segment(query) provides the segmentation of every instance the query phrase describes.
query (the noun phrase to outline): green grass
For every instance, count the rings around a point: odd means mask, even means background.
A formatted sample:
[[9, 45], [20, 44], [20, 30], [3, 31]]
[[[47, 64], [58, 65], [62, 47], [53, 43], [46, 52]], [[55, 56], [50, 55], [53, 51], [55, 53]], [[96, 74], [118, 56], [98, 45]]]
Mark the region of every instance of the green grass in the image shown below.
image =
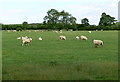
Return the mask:
[[[118, 74], [118, 31], [94, 31], [90, 34], [86, 31], [75, 31], [69, 32], [71, 31], [65, 31], [64, 30], [62, 34], [58, 33], [55, 33], [51, 31], [37, 32], [31, 31], [33, 32], [22, 31], [24, 32], [10, 32], [4, 31], [3, 34], [2, 44], [3, 46], [2, 50], [3, 62], [3, 70], [2, 77], [3, 75], [3, 80], [117, 80]], [[33, 39], [32, 43], [28, 46], [21, 46], [21, 40], [20, 40], [15, 39], [20, 36], [28, 36], [33, 38]], [[92, 39], [100, 39], [104, 41], [104, 47], [95, 48], [92, 42]], [[88, 37], [88, 41], [77, 40], [74, 38], [78, 35], [85, 35]], [[67, 38], [67, 40], [59, 40], [59, 35], [65, 35]], [[38, 38], [40, 36], [44, 39], [41, 41], [39, 41]]]

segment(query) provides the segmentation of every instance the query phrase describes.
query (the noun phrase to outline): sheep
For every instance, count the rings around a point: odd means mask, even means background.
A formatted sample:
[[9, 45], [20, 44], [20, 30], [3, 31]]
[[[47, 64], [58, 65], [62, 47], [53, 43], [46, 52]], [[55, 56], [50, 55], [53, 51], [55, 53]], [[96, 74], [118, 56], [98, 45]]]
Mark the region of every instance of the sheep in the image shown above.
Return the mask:
[[81, 35], [80, 38], [82, 40], [87, 40], [89, 39], [85, 36]]
[[12, 32], [18, 32], [16, 30], [12, 30]]
[[57, 33], [58, 33], [58, 31], [54, 31]]
[[10, 32], [10, 30], [6, 31], [9, 32]]
[[60, 30], [60, 33], [62, 33], [62, 30]]
[[32, 38], [30, 38], [24, 39], [26, 38], [22, 39], [22, 47], [24, 44], [28, 44], [29, 46], [29, 44], [32, 40]]
[[43, 40], [40, 36], [38, 39], [39, 40]]
[[89, 31], [87, 32], [91, 34], [91, 31]]
[[95, 40], [94, 38], [93, 43], [95, 46], [96, 49], [98, 45], [99, 47], [101, 45], [103, 48], [103, 41], [101, 40]]
[[21, 39], [21, 37], [16, 38], [19, 39]]
[[80, 39], [79, 36], [76, 36], [76, 39], [79, 40]]
[[27, 39], [28, 37], [27, 36], [23, 37], [22, 35], [21, 39], [24, 40], [22, 39]]
[[62, 35], [58, 37], [62, 40], [66, 40], [66, 37]]

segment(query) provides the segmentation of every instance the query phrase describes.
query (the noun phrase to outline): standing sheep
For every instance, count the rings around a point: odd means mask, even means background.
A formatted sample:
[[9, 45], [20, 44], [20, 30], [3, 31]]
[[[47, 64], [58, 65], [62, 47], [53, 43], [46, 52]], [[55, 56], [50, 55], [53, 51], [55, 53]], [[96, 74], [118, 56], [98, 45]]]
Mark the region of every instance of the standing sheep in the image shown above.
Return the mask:
[[38, 39], [39, 40], [43, 40], [40, 36]]
[[80, 39], [79, 36], [76, 36], [76, 39], [79, 40]]
[[81, 35], [80, 38], [82, 40], [87, 40], [89, 39], [85, 36]]
[[32, 38], [28, 38], [26, 39], [22, 39], [22, 47], [24, 44], [28, 44], [29, 46], [29, 44], [32, 40]]
[[101, 40], [95, 40], [94, 38], [93, 43], [95, 46], [96, 49], [98, 45], [99, 47], [101, 45], [103, 48], [103, 41]]
[[87, 32], [91, 34], [93, 32], [89, 31]]
[[66, 40], [66, 37], [61, 35], [61, 36], [58, 37], [62, 40]]

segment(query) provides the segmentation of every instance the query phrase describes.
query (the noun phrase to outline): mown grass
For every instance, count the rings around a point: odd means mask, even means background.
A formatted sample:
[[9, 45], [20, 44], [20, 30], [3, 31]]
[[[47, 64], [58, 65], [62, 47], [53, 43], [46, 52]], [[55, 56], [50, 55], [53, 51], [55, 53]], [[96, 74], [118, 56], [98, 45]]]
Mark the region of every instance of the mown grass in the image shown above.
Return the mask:
[[[37, 32], [31, 31], [33, 32], [22, 31], [24, 32], [8, 32], [4, 31], [3, 34], [2, 44], [3, 48], [2, 47], [3, 65], [3, 80], [114, 80], [118, 79], [118, 32], [116, 31], [94, 31], [90, 34], [86, 31], [63, 31], [63, 33], [62, 34], [58, 33], [53, 33], [52, 31], [48, 31], [40, 32], [42, 31]], [[17, 40], [16, 38], [20, 36], [28, 36], [33, 38], [33, 39], [32, 43], [28, 46], [21, 46], [21, 40]], [[93, 44], [92, 43], [92, 39], [100, 39], [104, 41], [104, 47], [95, 48]], [[76, 40], [74, 37], [78, 35], [85, 35], [88, 37], [88, 41]], [[59, 40], [59, 35], [64, 35], [68, 38], [65, 41]], [[41, 41], [39, 41], [38, 38], [40, 36], [44, 39]]]

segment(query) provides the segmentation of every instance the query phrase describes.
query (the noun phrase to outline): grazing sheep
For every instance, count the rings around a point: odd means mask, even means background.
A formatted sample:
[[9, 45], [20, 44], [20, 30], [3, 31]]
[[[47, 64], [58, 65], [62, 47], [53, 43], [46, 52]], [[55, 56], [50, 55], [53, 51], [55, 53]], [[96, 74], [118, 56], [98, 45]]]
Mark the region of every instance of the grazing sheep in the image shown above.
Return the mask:
[[57, 33], [58, 33], [58, 31], [54, 31]]
[[87, 32], [91, 34], [91, 31], [89, 31]]
[[85, 36], [81, 35], [80, 38], [82, 40], [87, 40], [89, 39]]
[[16, 30], [12, 30], [12, 32], [18, 32]]
[[6, 31], [9, 32], [10, 32], [10, 30]]
[[28, 37], [27, 36], [23, 37], [22, 35], [21, 39], [23, 40], [24, 39], [28, 39]]
[[93, 43], [97, 49], [97, 46], [100, 46], [100, 44], [103, 48], [103, 41], [101, 40], [95, 40], [94, 38]]
[[62, 40], [66, 40], [66, 37], [61, 35], [61, 36], [58, 37]]
[[21, 37], [16, 38], [19, 39], [21, 39]]
[[79, 36], [76, 36], [76, 39], [79, 40], [80, 39]]
[[22, 39], [22, 47], [24, 44], [28, 44], [29, 46], [29, 44], [32, 40], [32, 38], [28, 38], [26, 39]]
[[38, 39], [39, 40], [43, 40], [40, 36]]
[[60, 30], [60, 33], [62, 33], [62, 30]]
[[103, 31], [103, 29], [100, 30]]

